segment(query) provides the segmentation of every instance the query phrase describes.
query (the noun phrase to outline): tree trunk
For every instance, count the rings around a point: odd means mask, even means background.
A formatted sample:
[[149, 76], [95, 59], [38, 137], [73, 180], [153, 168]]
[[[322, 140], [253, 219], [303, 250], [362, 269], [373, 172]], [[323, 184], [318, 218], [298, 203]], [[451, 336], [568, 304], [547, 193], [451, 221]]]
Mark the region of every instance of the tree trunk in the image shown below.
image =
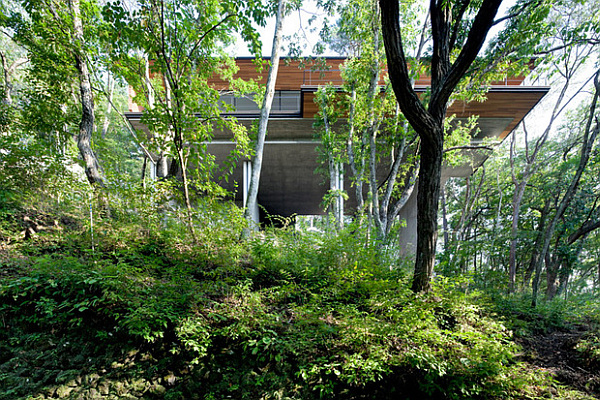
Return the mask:
[[115, 82], [111, 74], [108, 74], [107, 88], [108, 92], [107, 93], [107, 100], [106, 109], [104, 117], [104, 120], [102, 128], [102, 133], [101, 135], [102, 139], [105, 139], [110, 125], [110, 118], [109, 118], [111, 110], [111, 105], [113, 97], [114, 88]]
[[575, 250], [575, 254], [570, 257], [564, 257], [564, 262], [560, 266], [558, 273], [558, 278], [559, 284], [556, 292], [556, 296], [560, 296], [564, 293], [566, 297], [568, 283], [570, 278], [573, 267], [573, 264], [580, 254], [584, 247], [584, 243], [580, 241]]
[[356, 214], [359, 219], [359, 225], [360, 225], [363, 217], [364, 211], [363, 183], [364, 166], [364, 162], [361, 162], [359, 167], [356, 162], [356, 152], [353, 144], [354, 140], [355, 122], [354, 124], [356, 98], [357, 96], [355, 87], [353, 85], [351, 92], [350, 108], [348, 121], [349, 125], [349, 134], [347, 144], [347, 151], [351, 173], [354, 177], [355, 195], [357, 203], [357, 207]]
[[13, 84], [13, 75], [20, 66], [28, 62], [28, 58], [19, 58], [9, 65], [9, 61], [6, 52], [0, 49], [0, 60], [2, 65], [4, 82], [4, 91], [2, 101], [6, 106], [12, 106], [13, 102], [12, 98]]
[[[436, 252], [437, 226], [437, 215], [441, 182], [441, 170], [443, 158], [443, 144], [444, 136], [443, 123], [451, 95], [461, 79], [467, 72], [482, 47], [488, 32], [494, 23], [494, 19], [502, 0], [483, 0], [460, 49], [454, 49], [455, 41], [463, 15], [459, 12], [456, 21], [452, 20], [454, 15], [446, 2], [430, 2], [433, 49], [431, 63], [431, 97], [426, 109], [412, 86], [412, 78], [409, 73], [403, 45], [400, 24], [400, 12], [398, 0], [380, 0], [382, 21], [382, 30], [386, 52], [390, 80], [399, 106], [411, 125], [421, 138], [421, 162], [419, 174], [417, 205], [417, 250], [412, 290], [416, 292], [430, 291]], [[461, 52], [452, 60], [453, 49]]]
[[[496, 178], [497, 188], [499, 197], [498, 198], [498, 204], [494, 221], [492, 232], [493, 237], [492, 246], [499, 248], [499, 244], [500, 238], [499, 229], [501, 218], [503, 206], [503, 191], [501, 187], [500, 178], [501, 169], [498, 167]], [[490, 269], [493, 271], [500, 268], [499, 267], [501, 264], [498, 255], [490, 254]]]
[[250, 230], [256, 230], [258, 227], [252, 218], [253, 214], [253, 210], [257, 205], [257, 197], [260, 180], [260, 176], [262, 165], [263, 153], [270, 111], [274, 94], [279, 64], [281, 49], [282, 28], [285, 15], [286, 4], [285, 0], [279, 0], [271, 56], [271, 64], [268, 75], [265, 94], [262, 105], [254, 156], [252, 162], [252, 169], [245, 212], [244, 216], [248, 223], [248, 227], [243, 230], [242, 234], [242, 238], [246, 238], [250, 235]]
[[545, 229], [546, 220], [550, 211], [550, 207], [552, 203], [552, 199], [547, 198], [545, 202], [544, 208], [540, 212], [540, 219], [538, 227], [538, 233], [535, 240], [532, 253], [530, 260], [529, 266], [525, 272], [523, 280], [523, 286], [528, 286], [530, 282], [536, 267], [539, 256], [539, 250]]
[[516, 263], [517, 237], [518, 231], [518, 225], [520, 217], [520, 207], [528, 179], [524, 179], [515, 185], [515, 190], [512, 201], [512, 207], [513, 211], [511, 229], [511, 238], [509, 256], [509, 285], [508, 292], [511, 294], [515, 292], [516, 274], [517, 270]]
[[441, 186], [441, 171], [443, 156], [443, 142], [441, 134], [431, 135], [439, 140], [428, 142], [423, 140], [420, 153], [421, 159], [417, 198], [417, 252], [412, 287], [413, 292], [430, 291], [436, 251], [437, 233], [438, 200]]
[[96, 156], [91, 147], [92, 134], [94, 129], [94, 108], [90, 77], [88, 67], [83, 48], [84, 44], [83, 31], [79, 5], [79, 0], [70, 0], [71, 12], [73, 18], [74, 32], [74, 37], [76, 44], [74, 54], [75, 62], [79, 77], [80, 87], [80, 99], [82, 107], [82, 118], [79, 127], [77, 142], [80, 153], [86, 165], [85, 170], [86, 175], [90, 184], [103, 187], [104, 183], [99, 163]]
[[442, 187], [441, 190], [442, 213], [443, 232], [444, 244], [444, 250], [446, 251], [448, 250], [449, 242], [449, 234], [448, 230], [449, 228], [447, 216], [447, 212], [445, 192], [444, 187]]
[[[600, 124], [595, 115], [598, 99], [600, 95], [600, 70], [597, 70], [594, 81], [595, 90], [592, 102], [590, 106], [589, 114], [583, 134], [584, 134], [580, 154], [580, 158], [577, 169], [557, 209], [556, 213], [544, 235], [544, 240], [540, 258], [537, 263], [536, 270], [536, 275], [541, 273], [541, 268], [542, 260], [548, 252], [551, 240], [559, 220], [562, 218], [574, 197], [576, 192], [583, 172], [589, 160], [593, 146], [597, 136], [600, 132]], [[534, 288], [532, 300], [532, 307], [535, 307], [537, 303], [537, 288]], [[592, 124], [595, 120], [594, 128], [592, 130]], [[535, 279], [539, 281], [539, 275]]]
[[343, 179], [341, 176], [343, 169], [342, 165], [335, 157], [333, 146], [334, 139], [327, 112], [327, 101], [324, 97], [321, 106], [325, 136], [322, 141], [323, 146], [327, 152], [328, 162], [329, 182], [330, 186], [329, 193], [331, 197], [329, 200], [330, 203], [328, 207], [333, 214], [335, 222], [335, 229], [340, 230], [343, 226], [343, 200], [342, 196], [343, 186]]
[[8, 106], [12, 106], [12, 91], [13, 87], [12, 82], [12, 78], [10, 73], [10, 69], [7, 58], [4, 51], [0, 50], [0, 59], [2, 63], [4, 82], [3, 88], [4, 90], [2, 101], [2, 103]]
[[148, 161], [148, 157], [144, 155], [143, 163], [141, 171], [141, 175], [142, 187], [144, 190], [146, 187], [146, 173]]
[[388, 185], [388, 193], [386, 193], [386, 198], [384, 204], [388, 214], [387, 219], [387, 227], [386, 236], [388, 236], [398, 215], [401, 210], [406, 204], [411, 196], [417, 184], [416, 178], [419, 172], [419, 163], [413, 166], [413, 170], [406, 179], [402, 194], [390, 209], [388, 209], [389, 200], [390, 200], [393, 189], [393, 185], [396, 179], [401, 158], [399, 155], [393, 168]]
[[[380, 212], [379, 195], [377, 175], [377, 137], [379, 128], [377, 118], [377, 112], [375, 108], [376, 97], [380, 94], [378, 88], [380, 73], [379, 51], [380, 47], [379, 36], [379, 25], [375, 22], [372, 27], [373, 31], [373, 61], [369, 70], [370, 77], [369, 86], [367, 94], [367, 108], [368, 116], [366, 134], [368, 139], [369, 159], [369, 178], [368, 183], [369, 187], [370, 211], [372, 220], [376, 230], [376, 236], [379, 241], [383, 241], [385, 237], [386, 227], [386, 216], [382, 216]], [[379, 7], [376, 1], [374, 4], [374, 15], [377, 22], [379, 15]]]
[[559, 265], [565, 261], [562, 257], [550, 257], [547, 253], [546, 258], [546, 279], [547, 283], [545, 297], [546, 295], [546, 300], [551, 301], [554, 297], [556, 295], [557, 289], [556, 281], [558, 276]]
[[186, 211], [187, 221], [188, 227], [194, 243], [198, 245], [198, 238], [195, 229], [193, 219], [193, 212], [189, 192], [189, 186], [187, 174], [187, 163], [185, 162], [186, 158], [183, 153], [184, 151], [182, 147], [177, 149], [177, 153], [179, 164], [181, 170], [181, 174], [184, 192], [184, 198], [186, 206]]
[[[597, 290], [600, 291], [600, 261], [598, 261], [597, 270], [597, 277], [596, 275], [597, 283]], [[595, 294], [598, 295], [598, 293]]]
[[572, 264], [570, 260], [565, 260], [563, 264], [561, 264], [558, 273], [558, 284], [555, 295], [559, 297], [564, 294], [566, 297], [568, 283], [571, 273], [572, 268]]
[[329, 155], [329, 164], [330, 186], [330, 190], [334, 197], [332, 200], [332, 208], [337, 231], [343, 228], [343, 199], [342, 194], [343, 188], [342, 179], [342, 164], [334, 159], [332, 155]]
[[543, 263], [547, 262], [546, 258], [546, 254], [542, 255], [539, 255], [534, 269], [534, 275], [532, 283], [532, 300], [531, 305], [534, 309], [537, 305], [538, 296], [539, 290], [539, 286], [541, 278], [542, 269]]

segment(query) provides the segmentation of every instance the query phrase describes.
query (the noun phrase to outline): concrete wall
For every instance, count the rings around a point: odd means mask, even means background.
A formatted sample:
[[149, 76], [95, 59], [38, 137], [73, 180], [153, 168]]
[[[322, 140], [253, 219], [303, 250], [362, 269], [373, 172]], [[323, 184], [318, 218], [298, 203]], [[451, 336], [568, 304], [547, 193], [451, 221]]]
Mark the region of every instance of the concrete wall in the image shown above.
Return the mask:
[[400, 228], [399, 235], [399, 242], [401, 245], [401, 255], [404, 256], [415, 254], [417, 241], [417, 190], [416, 187], [408, 201], [399, 213], [399, 220], [405, 223], [404, 227]]

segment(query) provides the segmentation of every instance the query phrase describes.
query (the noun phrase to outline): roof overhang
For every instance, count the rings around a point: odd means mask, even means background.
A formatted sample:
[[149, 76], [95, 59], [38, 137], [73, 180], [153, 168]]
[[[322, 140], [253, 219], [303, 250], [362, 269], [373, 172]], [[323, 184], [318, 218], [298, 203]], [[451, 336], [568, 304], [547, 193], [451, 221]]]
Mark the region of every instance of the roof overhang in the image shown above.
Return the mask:
[[[279, 118], [270, 118], [265, 146], [258, 201], [269, 213], [286, 216], [294, 214], [307, 215], [324, 213], [320, 203], [328, 189], [328, 183], [323, 175], [315, 172], [321, 164], [317, 150], [319, 142], [315, 137], [313, 128], [314, 118]], [[501, 142], [523, 119], [548, 91], [549, 87], [539, 87], [503, 86], [490, 88], [485, 102], [475, 102], [453, 101], [448, 110], [448, 115], [455, 115], [457, 120], [465, 120], [472, 116], [478, 116], [478, 126], [479, 132], [474, 138], [474, 143], [480, 143], [485, 139], [496, 139]], [[444, 176], [468, 176], [486, 160], [490, 151], [472, 150], [464, 150], [464, 154], [472, 161], [456, 167], [444, 167]], [[236, 145], [231, 142], [232, 133], [224, 131], [216, 131], [212, 142], [208, 144], [209, 151], [214, 154], [217, 161], [224, 161]], [[222, 184], [233, 193], [242, 181], [242, 168], [239, 164], [229, 181]], [[142, 113], [138, 112], [125, 113], [133, 128], [149, 133], [147, 128], [141, 121]], [[350, 196], [346, 204], [348, 210], [356, 206], [350, 181], [346, 178], [345, 187]], [[237, 118], [240, 123], [249, 128], [255, 118]], [[242, 193], [235, 193], [236, 201], [241, 203]], [[302, 90], [310, 94], [312, 89], [305, 86]], [[425, 92], [426, 87], [416, 87], [417, 91]]]

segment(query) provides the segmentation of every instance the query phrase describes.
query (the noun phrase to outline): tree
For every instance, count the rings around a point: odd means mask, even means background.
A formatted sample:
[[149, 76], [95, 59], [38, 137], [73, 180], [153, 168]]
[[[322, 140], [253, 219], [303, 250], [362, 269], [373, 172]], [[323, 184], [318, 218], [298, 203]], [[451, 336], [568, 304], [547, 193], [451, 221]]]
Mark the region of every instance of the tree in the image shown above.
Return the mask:
[[[401, 29], [399, 23], [399, 2], [395, 0], [380, 0], [384, 43], [386, 51], [390, 80], [401, 110], [421, 140], [420, 153], [420, 169], [418, 177], [417, 211], [417, 248], [412, 290], [416, 292], [429, 291], [436, 253], [437, 227], [437, 217], [441, 183], [441, 170], [443, 158], [444, 134], [444, 120], [450, 97], [462, 78], [468, 71], [483, 46], [487, 34], [493, 25], [501, 0], [485, 0], [476, 8], [467, 1], [456, 2], [440, 1], [431, 1], [430, 8], [433, 49], [431, 61], [431, 93], [427, 107], [422, 102], [414, 90], [408, 68], [409, 61], [405, 55]], [[472, 21], [467, 20], [470, 13], [476, 14]], [[463, 27], [468, 23], [468, 30]]]
[[[212, 179], [217, 166], [207, 149], [215, 128], [232, 131], [232, 139], [237, 145], [232, 155], [233, 160], [245, 153], [248, 140], [245, 130], [234, 119], [221, 117], [219, 91], [210, 85], [209, 81], [217, 75], [226, 81], [234, 81], [233, 75], [236, 70], [233, 60], [223, 50], [238, 31], [249, 42], [255, 52], [259, 51], [258, 37], [252, 25], [254, 21], [264, 23], [264, 9], [259, 1], [245, 1], [199, 2], [195, 0], [148, 0], [140, 2], [139, 9], [129, 11], [122, 4], [110, 3], [104, 9], [105, 19], [121, 29], [111, 31], [108, 39], [117, 45], [113, 48], [116, 69], [129, 80], [138, 93], [152, 92], [136, 98], [144, 106], [147, 99], [154, 99], [154, 106], [146, 108], [142, 120], [154, 134], [154, 140], [161, 147], [166, 147], [168, 152], [175, 160], [171, 165], [171, 175], [179, 175], [181, 179], [184, 203], [186, 207], [187, 223], [191, 236], [197, 241], [192, 215], [193, 211], [190, 190], [190, 174], [194, 176], [193, 185], [197, 191], [214, 194], [221, 189]], [[154, 79], [146, 80], [147, 58], [151, 60], [150, 73]], [[228, 165], [229, 171], [234, 166]]]
[[[85, 50], [85, 43], [79, 0], [69, 0], [69, 9], [73, 22], [73, 30], [72, 37], [74, 46], [71, 50], [75, 63], [79, 78], [80, 100], [82, 109], [82, 113], [77, 140], [78, 147], [86, 166], [85, 172], [89, 182], [93, 185], [104, 186], [104, 181], [100, 171], [100, 166], [97, 158], [91, 147], [92, 134], [94, 130], [95, 118], [94, 105], [91, 81]], [[50, 7], [55, 18], [59, 19], [58, 13]]]
[[316, 116], [316, 121], [313, 125], [320, 139], [319, 154], [321, 158], [321, 162], [327, 166], [327, 175], [329, 179], [329, 189], [324, 197], [323, 202], [326, 210], [332, 211], [336, 229], [341, 229], [343, 226], [343, 218], [344, 214], [343, 201], [348, 197], [343, 188], [343, 163], [346, 158], [344, 149], [340, 145], [341, 140], [336, 130], [336, 125], [344, 109], [337, 100], [338, 92], [333, 85], [326, 85], [320, 87], [317, 91], [315, 97], [315, 101], [318, 105], [318, 112]]
[[0, 58], [2, 70], [2, 75], [3, 81], [1, 86], [2, 90], [2, 97], [1, 97], [3, 105], [8, 106], [13, 106], [13, 99], [14, 79], [17, 72], [22, 66], [28, 62], [27, 58], [23, 56], [14, 58], [10, 56], [19, 51], [12, 48], [10, 50], [11, 54], [3, 49], [0, 52]]
[[582, 175], [589, 161], [594, 144], [597, 137], [600, 132], [600, 126], [599, 117], [596, 110], [598, 99], [600, 95], [600, 70], [597, 70], [594, 80], [595, 92], [590, 106], [589, 111], [582, 134], [579, 161], [575, 173], [572, 178], [557, 207], [555, 214], [543, 235], [543, 240], [542, 249], [539, 257], [535, 265], [535, 275], [533, 285], [532, 302], [532, 306], [535, 307], [537, 303], [537, 297], [542, 266], [549, 249], [551, 239], [559, 222], [572, 202], [579, 185]]
[[571, 90], [575, 80], [588, 63], [590, 57], [595, 52], [594, 43], [598, 42], [598, 36], [597, 29], [593, 29], [593, 25], [588, 24], [586, 9], [588, 5], [570, 4], [563, 5], [559, 3], [553, 6], [548, 17], [549, 23], [556, 33], [542, 41], [545, 48], [541, 53], [545, 61], [537, 68], [545, 70], [548, 78], [552, 80], [552, 86], [560, 85], [556, 95], [552, 96], [554, 102], [545, 127], [534, 143], [530, 143], [526, 122], [522, 123], [525, 145], [524, 152], [525, 164], [518, 173], [515, 169], [514, 157], [516, 133], [511, 138], [510, 158], [511, 162], [511, 176], [515, 189], [512, 200], [512, 221], [509, 266], [509, 293], [514, 293], [517, 267], [516, 262], [517, 237], [522, 199], [527, 185], [530, 179], [544, 162], [537, 159], [540, 153], [554, 129], [554, 125], [570, 104], [587, 86], [589, 79], [575, 91]]
[[18, 46], [8, 35], [0, 37], [0, 58], [2, 73], [2, 81], [0, 84], [0, 133], [8, 133], [14, 118], [15, 105], [13, 99], [13, 94], [18, 76], [21, 72], [23, 68], [29, 61], [24, 50]]
[[271, 107], [274, 96], [276, 82], [279, 65], [281, 50], [282, 29], [286, 11], [286, 0], [279, 0], [277, 8], [275, 30], [273, 39], [269, 71], [261, 109], [261, 113], [259, 121], [256, 143], [251, 165], [251, 176], [248, 189], [247, 201], [245, 207], [244, 216], [248, 223], [249, 228], [245, 228], [242, 236], [247, 237], [249, 233], [249, 229], [257, 229], [256, 220], [257, 216], [253, 215], [254, 211], [257, 207], [257, 198], [261, 172], [264, 146]]
[[[41, 66], [48, 62], [45, 57], [51, 60], [61, 58], [67, 64], [55, 66], [64, 77], [76, 72], [79, 83], [79, 101], [81, 108], [81, 113], [77, 143], [80, 153], [85, 165], [85, 171], [88, 181], [93, 185], [104, 186], [104, 180], [98, 160], [91, 146], [91, 140], [94, 127], [94, 101], [88, 63], [89, 51], [91, 40], [85, 36], [98, 26], [94, 18], [98, 18], [96, 5], [94, 1], [84, 4], [89, 11], [86, 16], [87, 20], [83, 21], [79, 0], [71, 0], [67, 2], [62, 1], [49, 3], [38, 1], [23, 3], [23, 10], [3, 16], [3, 23], [15, 31], [14, 40], [29, 51], [34, 66], [33, 71], [41, 75], [47, 73], [41, 70]], [[70, 81], [68, 78], [65, 82], [50, 82], [58, 86]]]
[[[324, 29], [321, 39], [349, 59], [341, 66], [342, 85], [338, 87], [325, 87], [318, 91], [317, 100], [320, 109], [317, 123], [328, 168], [330, 184], [328, 198], [335, 208], [339, 208], [339, 198], [346, 194], [335, 183], [339, 178], [343, 163], [347, 163], [357, 204], [355, 215], [361, 225], [365, 213], [376, 238], [381, 242], [387, 240], [400, 211], [407, 201], [414, 187], [414, 177], [418, 168], [414, 155], [417, 144], [414, 134], [399, 109], [388, 82], [384, 82], [385, 72], [385, 54], [381, 45], [381, 32], [378, 1], [352, 1], [335, 7], [339, 17], [334, 29]], [[413, 24], [418, 36], [423, 37], [425, 32], [418, 30], [419, 24], [407, 11], [405, 19]], [[420, 57], [424, 43], [421, 39], [415, 47], [416, 59]], [[414, 64], [413, 69], [414, 76], [418, 75], [419, 65]], [[340, 224], [339, 212], [334, 212]]]

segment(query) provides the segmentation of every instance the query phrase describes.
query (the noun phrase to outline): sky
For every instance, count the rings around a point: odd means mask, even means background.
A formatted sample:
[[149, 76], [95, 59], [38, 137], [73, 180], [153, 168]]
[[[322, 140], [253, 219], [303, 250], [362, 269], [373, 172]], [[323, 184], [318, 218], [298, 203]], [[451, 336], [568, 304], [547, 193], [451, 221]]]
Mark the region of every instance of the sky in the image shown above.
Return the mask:
[[[300, 36], [302, 46], [305, 46], [303, 55], [312, 55], [312, 49], [319, 39], [318, 34], [318, 30], [321, 26], [325, 15], [323, 11], [318, 9], [315, 0], [304, 0], [301, 8], [294, 11], [286, 17], [283, 28], [283, 35], [290, 37], [296, 33]], [[269, 18], [266, 26], [258, 29], [261, 36], [263, 56], [270, 56], [275, 25], [275, 17]], [[240, 57], [253, 56], [243, 41], [238, 40], [231, 50], [234, 55]], [[498, 16], [504, 15], [509, 8], [515, 4], [516, 0], [504, 0], [498, 12]], [[491, 30], [488, 36], [488, 40], [501, 30], [502, 25], [498, 25]], [[289, 40], [284, 40], [284, 55], [287, 55]], [[330, 52], [323, 55], [338, 55], [337, 53]], [[310, 19], [315, 18], [311, 26]], [[336, 17], [330, 17], [331, 20]]]
[[[320, 27], [320, 23], [316, 22], [311, 27], [309, 20], [316, 15], [317, 21], [321, 21], [324, 14], [318, 10], [315, 0], [305, 0], [301, 9], [297, 10], [286, 16], [283, 27], [283, 35], [288, 37], [298, 33], [302, 38], [301, 42], [306, 48], [303, 55], [308, 55], [312, 54], [312, 48], [318, 41], [318, 32], [310, 32], [315, 27]], [[258, 29], [261, 36], [263, 56], [270, 56], [275, 26], [275, 18], [273, 17], [268, 19], [267, 25]], [[235, 46], [232, 47], [232, 54], [241, 57], [252, 56], [252, 55], [244, 41], [238, 40]], [[284, 40], [284, 51], [283, 55], [287, 55], [289, 40]], [[335, 54], [325, 54], [329, 56]]]

